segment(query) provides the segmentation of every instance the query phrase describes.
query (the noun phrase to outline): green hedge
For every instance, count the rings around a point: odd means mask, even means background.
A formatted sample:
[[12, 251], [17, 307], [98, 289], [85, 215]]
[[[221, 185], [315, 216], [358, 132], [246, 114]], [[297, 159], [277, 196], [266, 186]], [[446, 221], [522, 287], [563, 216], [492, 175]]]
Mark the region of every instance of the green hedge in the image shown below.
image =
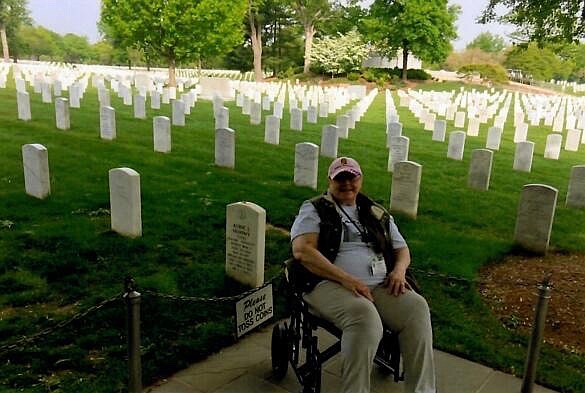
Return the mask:
[[507, 82], [508, 78], [506, 70], [500, 65], [490, 64], [469, 64], [461, 67], [458, 71], [464, 74], [470, 74], [474, 72], [478, 72], [483, 79], [487, 79], [494, 82], [503, 83]]

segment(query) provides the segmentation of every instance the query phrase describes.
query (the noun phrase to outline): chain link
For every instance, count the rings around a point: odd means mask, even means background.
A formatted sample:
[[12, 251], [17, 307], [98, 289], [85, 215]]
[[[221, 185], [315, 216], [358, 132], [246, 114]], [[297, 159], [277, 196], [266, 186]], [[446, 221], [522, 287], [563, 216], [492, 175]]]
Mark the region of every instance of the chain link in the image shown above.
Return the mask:
[[106, 306], [122, 299], [123, 294], [120, 293], [108, 298], [82, 312], [76, 314], [72, 317], [57, 324], [51, 327], [47, 328], [29, 336], [25, 336], [13, 343], [0, 346], [0, 357], [8, 353], [20, 348], [25, 344], [29, 344], [34, 342], [63, 328], [77, 321], [82, 319]]
[[195, 303], [221, 303], [234, 302], [239, 300], [261, 289], [266, 287], [274, 282], [283, 275], [284, 270], [281, 270], [278, 274], [258, 288], [253, 288], [237, 295], [222, 297], [195, 297], [174, 295], [166, 294], [154, 291], [148, 290], [143, 290], [142, 292], [149, 295], [167, 300], [188, 302]]

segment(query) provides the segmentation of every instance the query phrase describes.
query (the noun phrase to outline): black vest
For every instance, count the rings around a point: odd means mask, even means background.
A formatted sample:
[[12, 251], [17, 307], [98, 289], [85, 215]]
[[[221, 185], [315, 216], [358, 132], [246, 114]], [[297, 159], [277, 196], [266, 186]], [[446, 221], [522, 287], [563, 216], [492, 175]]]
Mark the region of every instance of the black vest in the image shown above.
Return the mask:
[[[365, 228], [369, 238], [369, 242], [372, 242], [375, 252], [383, 255], [388, 272], [392, 271], [394, 263], [393, 256], [392, 240], [389, 231], [390, 223], [393, 219], [384, 208], [363, 194], [359, 193], [356, 200], [359, 221]], [[330, 195], [326, 193], [309, 200], [317, 210], [321, 222], [317, 248], [330, 262], [334, 263], [342, 241], [342, 220]], [[291, 280], [298, 289], [304, 292], [310, 291], [323, 279], [309, 272], [300, 262], [292, 263]]]

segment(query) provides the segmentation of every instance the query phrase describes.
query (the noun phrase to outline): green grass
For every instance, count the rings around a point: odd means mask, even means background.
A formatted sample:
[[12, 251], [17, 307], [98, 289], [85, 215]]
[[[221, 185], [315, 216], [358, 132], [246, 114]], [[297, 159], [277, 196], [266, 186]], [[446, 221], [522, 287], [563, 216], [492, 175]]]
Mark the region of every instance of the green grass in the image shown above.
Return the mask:
[[[264, 144], [264, 126], [251, 126], [234, 102], [230, 103], [230, 126], [236, 130], [236, 166], [235, 170], [214, 167], [214, 126], [211, 102], [199, 101], [188, 118], [186, 127], [172, 127], [173, 150], [169, 155], [152, 152], [152, 116], [171, 114], [168, 105], [161, 111], [148, 110], [149, 120], [133, 120], [133, 111], [112, 94], [112, 103], [117, 112], [117, 140], [100, 140], [97, 92], [89, 88], [82, 102], [82, 109], [71, 109], [71, 131], [58, 131], [54, 126], [54, 106], [40, 103], [40, 95], [32, 94], [32, 122], [17, 121], [14, 85], [0, 91], [0, 255], [0, 343], [8, 343], [52, 325], [123, 290], [124, 277], [134, 276], [141, 291], [147, 289], [185, 296], [221, 296], [235, 294], [245, 289], [224, 278], [225, 206], [236, 201], [251, 201], [266, 209], [269, 224], [289, 228], [301, 202], [315, 195], [315, 190], [293, 186], [294, 144], [307, 141], [320, 144], [321, 120], [319, 125], [304, 124], [303, 132], [290, 131], [287, 111], [281, 122], [280, 146]], [[578, 251], [585, 250], [584, 212], [564, 208], [570, 167], [582, 163], [581, 153], [562, 152], [559, 162], [542, 158], [547, 130], [530, 127], [528, 139], [536, 142], [532, 174], [513, 172], [512, 115], [510, 110], [501, 150], [495, 153], [490, 191], [476, 192], [466, 187], [471, 151], [484, 146], [488, 126], [482, 124], [480, 137], [468, 137], [463, 161], [446, 160], [447, 143], [434, 142], [407, 110], [399, 108], [404, 134], [410, 138], [410, 159], [423, 165], [418, 220], [395, 217], [410, 246], [415, 267], [475, 279], [479, 268], [498, 259], [515, 248], [512, 241], [517, 205], [523, 184], [543, 182], [560, 190], [551, 243], [554, 249]], [[125, 390], [125, 308], [120, 301], [34, 344], [3, 356], [0, 380], [1, 391], [117, 392]], [[504, 328], [481, 301], [474, 284], [452, 284], [422, 275], [418, 278], [431, 305], [437, 347], [508, 372], [522, 373], [527, 337]], [[143, 374], [147, 385], [233, 342], [232, 304], [187, 304], [143, 296]], [[339, 153], [357, 158], [366, 174], [364, 192], [388, 206], [391, 177], [386, 171], [384, 95], [380, 94], [347, 140], [340, 140]], [[108, 169], [126, 166], [141, 174], [143, 237], [131, 241], [109, 231]], [[545, 345], [539, 362], [538, 382], [566, 392], [585, 392], [585, 356], [564, 353]], [[20, 147], [27, 143], [40, 143], [48, 147], [52, 195], [43, 202], [25, 195]], [[278, 273], [280, 263], [290, 255], [288, 238], [278, 231], [268, 230], [266, 244], [267, 279]], [[319, 190], [325, 189], [328, 159], [319, 159]], [[459, 89], [459, 84], [424, 84], [424, 89]]]

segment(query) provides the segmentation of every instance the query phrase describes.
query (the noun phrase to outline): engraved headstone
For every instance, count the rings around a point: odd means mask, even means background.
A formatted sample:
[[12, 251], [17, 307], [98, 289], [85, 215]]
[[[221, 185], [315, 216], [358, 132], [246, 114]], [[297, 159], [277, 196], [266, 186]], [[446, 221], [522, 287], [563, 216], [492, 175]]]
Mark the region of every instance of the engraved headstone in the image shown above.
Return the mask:
[[572, 167], [566, 200], [566, 206], [572, 208], [585, 208], [585, 165], [578, 165]]
[[488, 149], [495, 150], [499, 150], [500, 146], [502, 133], [502, 129], [501, 129], [497, 127], [490, 127], [488, 130], [486, 145], [487, 150]]
[[471, 161], [468, 180], [468, 186], [471, 188], [482, 191], [487, 191], [489, 188], [493, 157], [493, 153], [491, 150], [483, 149], [474, 149], [472, 153]]
[[338, 132], [338, 137], [341, 138], [347, 139], [349, 135], [349, 116], [347, 115], [338, 115], [336, 120], [336, 124]]
[[235, 167], [235, 130], [229, 129], [219, 129], [215, 130], [215, 165], [222, 167], [233, 168]]
[[254, 203], [248, 202], [237, 202], [227, 206], [226, 211], [226, 274], [236, 280], [252, 287], [258, 287], [262, 285], [264, 281], [265, 229], [266, 231], [266, 213], [264, 209]]
[[321, 155], [325, 157], [333, 158], [337, 158], [338, 142], [338, 127], [334, 125], [327, 125], [322, 128], [321, 147]]
[[474, 117], [469, 117], [468, 122], [468, 127], [467, 134], [470, 136], [478, 136], [479, 134], [480, 122], [478, 118]]
[[21, 120], [27, 121], [32, 119], [29, 93], [25, 92], [17, 92], [17, 99], [18, 119]]
[[391, 212], [404, 214], [411, 218], [415, 219], [417, 215], [420, 187], [421, 181], [422, 167], [420, 164], [410, 161], [402, 161], [395, 164], [393, 173], [390, 200], [390, 210]]
[[71, 84], [68, 89], [69, 93], [70, 107], [75, 108], [80, 108], [81, 88], [80, 84], [76, 82], [76, 83]]
[[169, 118], [165, 116], [157, 116], [153, 118], [153, 131], [154, 147], [154, 151], [157, 152], [167, 153], [171, 151], [171, 122]]
[[514, 160], [513, 169], [517, 171], [530, 172], [533, 158], [534, 146], [535, 146], [534, 142], [526, 141], [516, 143]]
[[112, 140], [116, 138], [116, 127], [115, 108], [108, 106], [100, 106], [100, 138], [107, 140]]
[[546, 139], [546, 145], [545, 147], [544, 158], [558, 160], [560, 155], [561, 148], [562, 142], [562, 134], [549, 134]]
[[436, 120], [434, 121], [432, 139], [434, 141], [444, 142], [445, 141], [446, 129], [446, 125], [447, 125], [445, 120]]
[[578, 151], [581, 140], [581, 130], [572, 129], [568, 129], [565, 144], [565, 149], [566, 151], [570, 151], [577, 152]]
[[229, 109], [226, 107], [220, 107], [215, 114], [215, 129], [225, 129], [229, 128]]
[[389, 150], [388, 167], [388, 172], [393, 172], [396, 163], [403, 161], [407, 161], [409, 152], [409, 138], [405, 136], [399, 136], [391, 138], [391, 145]]
[[317, 188], [318, 174], [318, 167], [319, 147], [315, 144], [307, 142], [302, 143], [295, 144], [294, 184], [298, 186], [306, 186], [315, 189]]
[[52, 103], [52, 89], [51, 84], [47, 82], [43, 82], [42, 87], [42, 103]]
[[448, 158], [456, 160], [462, 160], [463, 158], [465, 145], [466, 135], [465, 131], [454, 131], [449, 134], [448, 150], [447, 155]]
[[59, 97], [55, 101], [56, 125], [57, 128], [63, 130], [70, 130], [69, 102], [68, 99]]
[[464, 128], [465, 126], [465, 112], [457, 112], [456, 111], [454, 124], [456, 128]]
[[522, 191], [517, 215], [514, 240], [519, 245], [526, 250], [534, 253], [545, 254], [548, 249], [557, 200], [558, 192], [555, 188], [546, 185], [538, 184], [528, 184], [523, 187]]
[[318, 115], [317, 108], [314, 106], [309, 106], [307, 112], [307, 123], [316, 124], [317, 124], [318, 120]]
[[27, 144], [22, 146], [22, 152], [25, 186], [25, 190], [27, 194], [39, 199], [45, 199], [50, 193], [50, 183], [48, 157], [48, 152], [45, 146], [38, 144]]
[[528, 124], [523, 122], [516, 125], [515, 129], [514, 138], [514, 143], [523, 142], [521, 141], [526, 141], [528, 129]]
[[279, 101], [276, 101], [274, 104], [273, 111], [273, 115], [281, 119], [283, 118], [283, 112], [284, 106], [283, 102]]
[[291, 111], [290, 118], [290, 126], [291, 130], [302, 131], [302, 125], [303, 127], [302, 121], [303, 119], [302, 114], [302, 110], [297, 108], [293, 108]]
[[140, 175], [132, 168], [113, 168], [109, 172], [110, 203], [111, 225], [111, 229], [116, 232], [124, 236], [131, 237], [140, 237], [142, 234], [141, 209]]
[[173, 100], [172, 103], [172, 125], [177, 126], [185, 126], [185, 115], [184, 108], [185, 106], [183, 101], [179, 100]]
[[386, 147], [389, 148], [391, 147], [391, 138], [398, 136], [402, 136], [402, 124], [399, 122], [391, 122], [387, 124], [387, 130]]
[[250, 124], [254, 125], [258, 125], [261, 124], [262, 116], [262, 111], [261, 104], [256, 102], [252, 102], [251, 104], [250, 111]]
[[280, 128], [280, 118], [274, 115], [266, 116], [265, 123], [265, 136], [264, 141], [267, 143], [277, 145], [279, 144]]
[[134, 97], [134, 118], [141, 119], [145, 119], [146, 117], [146, 101], [145, 97], [139, 94]]
[[157, 91], [152, 91], [150, 96], [151, 108], [152, 109], [156, 109], [156, 110], [160, 109], [161, 105], [161, 94]]

